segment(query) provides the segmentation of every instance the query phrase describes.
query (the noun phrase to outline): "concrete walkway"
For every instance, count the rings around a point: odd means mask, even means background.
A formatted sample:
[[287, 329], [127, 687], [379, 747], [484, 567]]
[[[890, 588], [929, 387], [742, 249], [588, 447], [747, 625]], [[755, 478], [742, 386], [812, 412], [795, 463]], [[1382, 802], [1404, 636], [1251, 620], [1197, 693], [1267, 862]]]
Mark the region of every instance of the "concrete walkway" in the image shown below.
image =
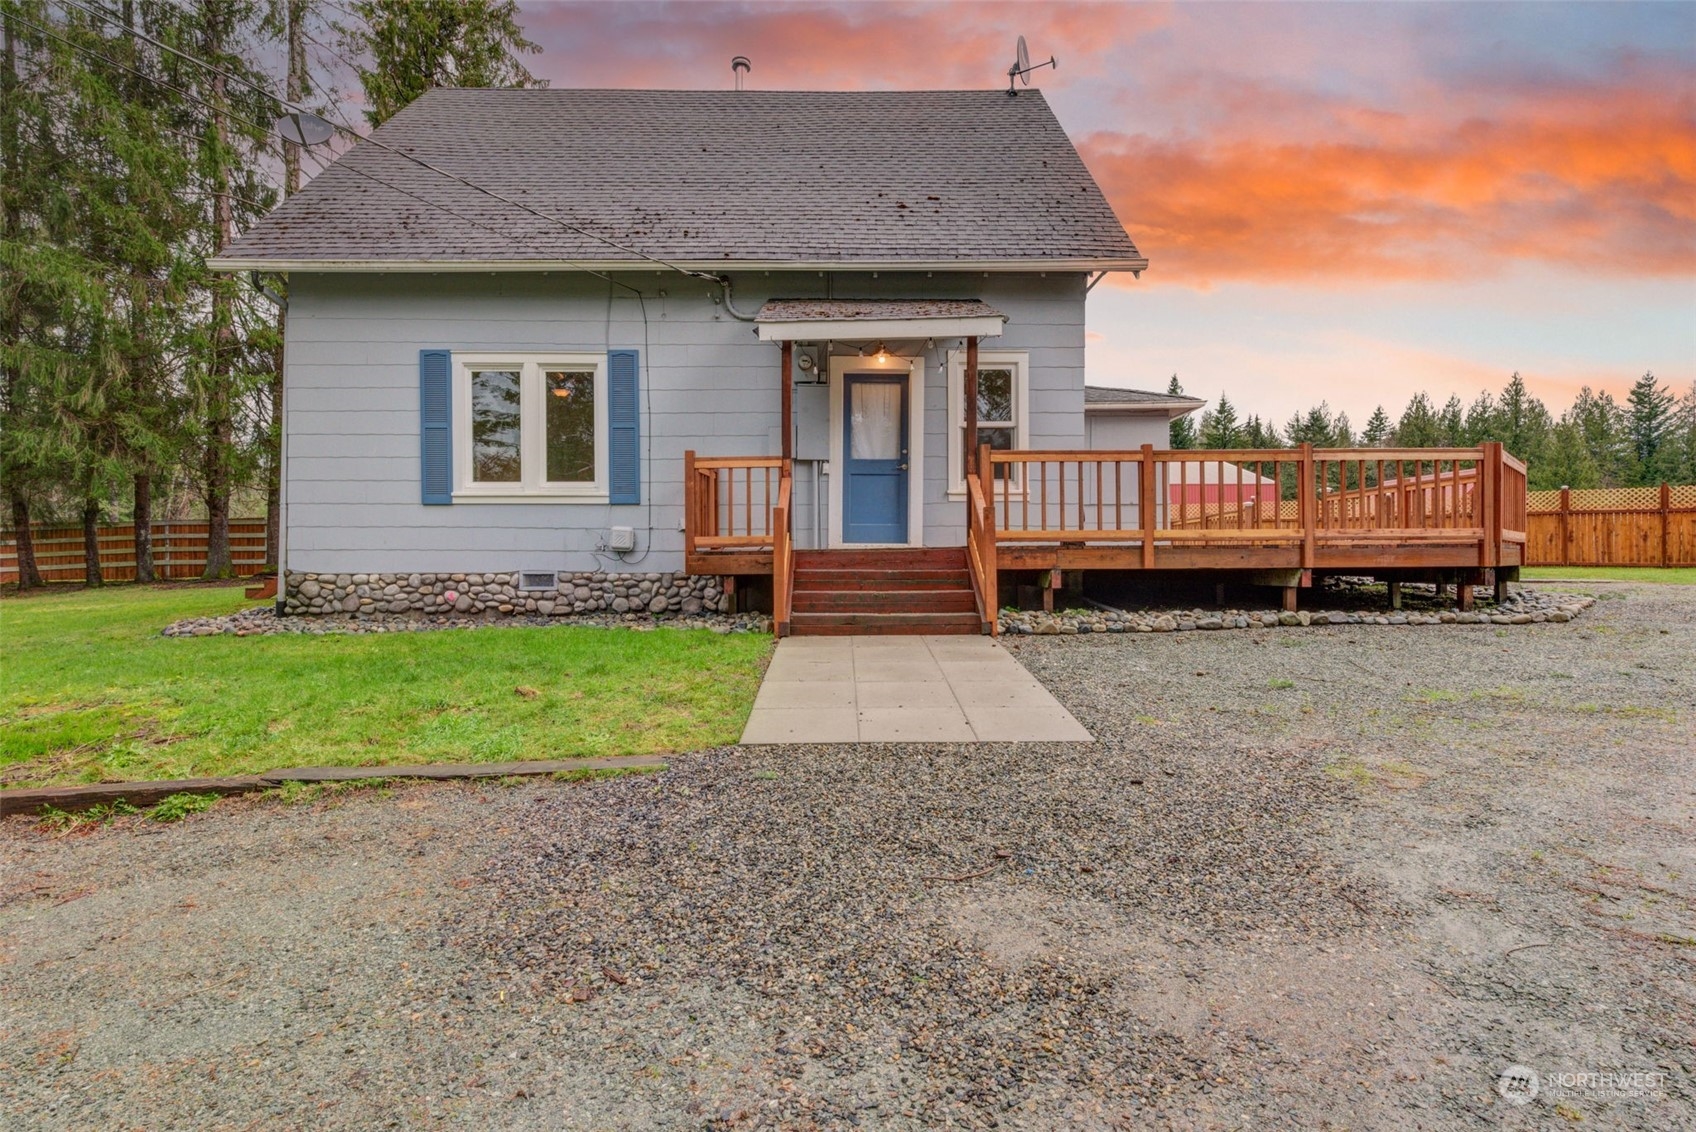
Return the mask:
[[862, 636], [858, 637], [793, 637], [780, 640], [741, 740], [745, 744], [895, 742], [1089, 741], [1092, 737], [1051, 694], [993, 639], [981, 636]]

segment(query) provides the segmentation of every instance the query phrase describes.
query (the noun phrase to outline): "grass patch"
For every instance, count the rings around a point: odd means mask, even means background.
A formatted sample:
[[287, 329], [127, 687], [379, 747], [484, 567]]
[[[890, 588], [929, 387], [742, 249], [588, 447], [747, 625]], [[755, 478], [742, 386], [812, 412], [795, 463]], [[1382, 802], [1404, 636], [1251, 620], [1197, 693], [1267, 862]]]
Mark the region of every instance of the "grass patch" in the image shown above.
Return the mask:
[[1269, 681], [1269, 688], [1276, 690], [1283, 690], [1292, 689], [1296, 686], [1294, 681], [1286, 678], [1274, 678]]
[[1555, 580], [1591, 580], [1696, 585], [1696, 567], [1651, 568], [1647, 567], [1526, 567], [1521, 570], [1521, 581]]
[[177, 618], [226, 614], [247, 605], [237, 587], [112, 587], [102, 591], [74, 591], [0, 603], [0, 646], [6, 658], [0, 697], [0, 786], [20, 786], [244, 774], [290, 766], [478, 762], [666, 753], [734, 743], [747, 718], [772, 642], [765, 636], [668, 629], [640, 632], [570, 627], [329, 636], [162, 638], [158, 630]]
[[218, 796], [213, 794], [184, 792], [170, 795], [158, 802], [152, 809], [149, 815], [153, 821], [169, 823], [179, 821], [192, 814], [204, 812], [212, 807], [218, 800]]

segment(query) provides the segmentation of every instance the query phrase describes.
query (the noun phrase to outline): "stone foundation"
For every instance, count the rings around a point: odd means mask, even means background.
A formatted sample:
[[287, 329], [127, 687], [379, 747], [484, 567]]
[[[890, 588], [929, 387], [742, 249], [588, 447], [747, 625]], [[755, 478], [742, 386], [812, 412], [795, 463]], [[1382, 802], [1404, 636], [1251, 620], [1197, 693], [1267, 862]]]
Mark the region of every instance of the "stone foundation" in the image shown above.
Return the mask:
[[289, 571], [286, 576], [284, 592], [285, 612], [290, 615], [425, 614], [457, 613], [463, 615], [568, 617], [573, 615], [638, 613], [687, 615], [723, 612], [728, 604], [716, 577], [665, 573], [558, 573], [552, 590], [519, 589], [520, 575], [513, 573], [326, 574]]

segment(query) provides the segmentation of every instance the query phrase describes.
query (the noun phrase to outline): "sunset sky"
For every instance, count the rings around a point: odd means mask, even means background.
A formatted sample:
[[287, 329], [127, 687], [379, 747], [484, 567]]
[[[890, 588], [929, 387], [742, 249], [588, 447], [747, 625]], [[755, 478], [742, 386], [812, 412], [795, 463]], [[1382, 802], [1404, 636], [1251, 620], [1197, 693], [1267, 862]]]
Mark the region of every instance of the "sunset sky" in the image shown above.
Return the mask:
[[1174, 371], [1194, 395], [1231, 400], [1278, 421], [1322, 398], [1360, 424], [1379, 402], [1396, 414], [1414, 389], [1470, 400], [1480, 388], [1499, 389], [1516, 368], [1558, 414], [1582, 383], [1621, 393], [1647, 369], [1683, 393], [1696, 376], [1696, 4], [1501, 4], [573, 3], [525, 0], [522, 23], [544, 50], [529, 66], [557, 87], [729, 88], [733, 54], [750, 56], [750, 89], [992, 88], [1003, 84], [1017, 34], [1027, 36], [1033, 58], [1060, 60], [1034, 76], [1151, 265], [1140, 281], [1114, 275], [1091, 295], [1088, 370], [1091, 382], [1161, 389]]

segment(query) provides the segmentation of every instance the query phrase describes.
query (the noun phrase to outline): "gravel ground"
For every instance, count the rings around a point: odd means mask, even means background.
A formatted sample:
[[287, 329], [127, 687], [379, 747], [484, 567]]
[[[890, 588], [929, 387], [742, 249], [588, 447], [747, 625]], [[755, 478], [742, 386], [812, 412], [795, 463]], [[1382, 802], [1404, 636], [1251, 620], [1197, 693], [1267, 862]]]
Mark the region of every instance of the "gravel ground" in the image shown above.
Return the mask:
[[[1573, 624], [1457, 626], [1438, 633], [1355, 627], [1016, 639], [1008, 647], [1099, 737], [1097, 744], [726, 749], [678, 759], [669, 773], [575, 784], [429, 785], [337, 795], [310, 805], [240, 799], [167, 827], [132, 819], [55, 834], [14, 818], [1, 832], [0, 1126], [24, 1128], [1380, 1128], [1696, 1128], [1696, 754], [1696, 594], [1684, 587], [1617, 587]], [[1542, 1094], [1522, 1108], [1496, 1095], [1495, 1075], [1515, 1062], [1542, 1073]], [[1557, 1074], [1661, 1074], [1625, 1095]]]

